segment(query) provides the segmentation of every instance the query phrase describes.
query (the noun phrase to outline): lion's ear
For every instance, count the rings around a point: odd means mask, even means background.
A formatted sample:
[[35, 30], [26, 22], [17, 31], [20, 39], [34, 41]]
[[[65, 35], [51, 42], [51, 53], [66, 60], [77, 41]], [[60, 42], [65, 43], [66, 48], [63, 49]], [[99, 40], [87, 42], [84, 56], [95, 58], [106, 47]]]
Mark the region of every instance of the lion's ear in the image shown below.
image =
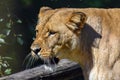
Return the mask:
[[49, 7], [42, 7], [42, 9], [41, 7], [38, 15], [38, 18], [41, 18], [47, 15], [49, 15], [53, 13], [50, 11], [53, 11], [53, 9]]
[[40, 8], [40, 13], [44, 13], [45, 11], [52, 10], [52, 8], [48, 7], [44, 7]]
[[78, 30], [78, 32], [83, 28], [85, 23], [87, 19], [87, 18], [86, 14], [85, 14], [81, 12], [73, 12], [71, 16], [66, 24], [67, 27], [71, 30], [75, 32], [77, 32]]

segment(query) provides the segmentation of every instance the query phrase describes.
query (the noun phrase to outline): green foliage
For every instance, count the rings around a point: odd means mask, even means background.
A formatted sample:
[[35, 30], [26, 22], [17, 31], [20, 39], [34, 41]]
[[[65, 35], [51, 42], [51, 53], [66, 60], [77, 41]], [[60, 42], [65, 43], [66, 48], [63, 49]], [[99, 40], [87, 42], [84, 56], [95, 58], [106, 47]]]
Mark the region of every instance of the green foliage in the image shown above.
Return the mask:
[[17, 42], [21, 45], [23, 45], [24, 41], [19, 37], [17, 37]]
[[10, 75], [12, 70], [13, 69], [9, 68], [5, 70], [4, 73], [5, 74], [9, 75], [9, 73]]
[[8, 61], [13, 59], [10, 57], [4, 57], [0, 56], [0, 76], [3, 76], [11, 74], [12, 70], [10, 67], [10, 65]]
[[39, 8], [42, 6], [47, 6], [55, 8], [58, 7], [80, 7], [78, 8], [84, 7], [82, 8], [92, 7], [105, 8], [109, 8], [120, 7], [119, 2], [120, 4], [120, 0], [115, 0], [117, 1], [111, 0], [22, 0], [23, 5], [28, 6], [26, 7], [33, 5]]
[[19, 19], [18, 18], [17, 23], [21, 23], [23, 22]]
[[[7, 43], [6, 40], [8, 40], [10, 34], [14, 36], [11, 37], [15, 38], [16, 36], [16, 42], [17, 40], [18, 44], [23, 45], [24, 41], [22, 39], [22, 34], [17, 34], [12, 31], [13, 25], [16, 24], [20, 24], [23, 22], [19, 19], [16, 20], [16, 21], [12, 19], [10, 14], [7, 15], [8, 22], [6, 22], [5, 27], [1, 28], [2, 32], [1, 30], [2, 33], [0, 33], [0, 46], [6, 44]], [[4, 21], [2, 20], [6, 21], [3, 19], [1, 17], [0, 22], [1, 23]]]
[[28, 6], [33, 3], [31, 2], [34, 0], [22, 0], [22, 3], [26, 6]]
[[0, 21], [1, 22], [4, 20], [1, 18]]
[[[13, 69], [15, 64], [15, 66], [18, 65], [19, 61], [18, 63], [16, 56], [18, 56], [17, 52], [18, 53], [19, 52], [15, 49], [17, 49], [16, 47], [22, 46], [24, 43], [23, 37], [21, 33], [15, 30], [20, 25], [23, 23], [21, 19], [20, 19], [9, 13], [6, 13], [6, 15], [4, 14], [0, 15], [0, 55], [1, 53], [0, 58], [0, 76], [5, 76], [11, 74], [16, 70]], [[12, 62], [11, 63], [12, 57], [14, 61]], [[6, 57], [7, 56], [12, 56], [10, 57]], [[3, 57], [4, 54], [5, 57]], [[16, 69], [18, 69], [17, 67]], [[5, 16], [2, 16], [3, 15]]]

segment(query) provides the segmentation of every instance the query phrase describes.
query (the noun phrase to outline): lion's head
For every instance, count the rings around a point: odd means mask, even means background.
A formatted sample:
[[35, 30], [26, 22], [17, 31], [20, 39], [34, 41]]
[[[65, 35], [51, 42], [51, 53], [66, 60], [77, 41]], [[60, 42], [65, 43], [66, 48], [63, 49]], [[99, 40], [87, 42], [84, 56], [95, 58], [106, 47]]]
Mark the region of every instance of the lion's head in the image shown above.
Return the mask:
[[81, 12], [69, 11], [70, 10], [66, 11], [57, 9], [55, 10], [52, 9], [47, 7], [44, 7], [40, 9], [40, 12], [38, 16], [38, 24], [36, 26], [36, 37], [33, 43], [32, 42], [31, 51], [32, 55], [35, 56], [37, 55], [38, 56], [42, 59], [47, 59], [55, 57], [62, 58], [68, 58], [70, 53], [74, 52], [79, 46], [78, 47], [79, 41], [79, 35], [83, 26], [85, 23], [87, 18], [85, 14]]

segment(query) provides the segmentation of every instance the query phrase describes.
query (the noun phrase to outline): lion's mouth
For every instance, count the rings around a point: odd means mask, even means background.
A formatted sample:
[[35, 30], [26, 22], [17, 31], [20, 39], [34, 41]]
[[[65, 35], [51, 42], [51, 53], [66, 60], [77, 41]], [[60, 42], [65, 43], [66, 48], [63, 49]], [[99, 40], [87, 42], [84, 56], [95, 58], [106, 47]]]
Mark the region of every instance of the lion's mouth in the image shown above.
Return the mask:
[[45, 65], [50, 64], [57, 64], [59, 62], [59, 58], [58, 58], [54, 56], [55, 57], [48, 55], [44, 54], [40, 55], [38, 55], [33, 52], [32, 53], [31, 55], [34, 57], [38, 57], [37, 58], [42, 60], [40, 61], [44, 61], [41, 63], [47, 64]]
[[49, 66], [49, 65], [53, 65], [58, 63], [59, 62], [59, 58], [54, 57], [52, 58], [46, 59], [42, 59], [42, 60], [44, 63], [45, 64]]
[[42, 66], [42, 64], [47, 66], [50, 67], [51, 67], [58, 64], [59, 60], [56, 56], [57, 55], [52, 55], [55, 53], [53, 51], [49, 50], [46, 51], [43, 49], [42, 48], [40, 52], [39, 50], [36, 54], [32, 49], [31, 53], [32, 57], [35, 57], [36, 59], [40, 59], [41, 62], [38, 62], [41, 64]]
[[53, 71], [51, 72], [56, 71], [56, 68], [59, 61], [59, 59], [55, 57], [52, 58], [46, 59], [42, 59], [42, 63], [44, 63], [41, 65], [45, 67], [43, 68], [47, 71]]
[[24, 68], [28, 69], [36, 66], [42, 65], [45, 65], [52, 68], [52, 67], [57, 65], [59, 61], [59, 58], [53, 57], [46, 58], [42, 58], [39, 56], [35, 54], [31, 51], [32, 52], [28, 54], [25, 59], [23, 63], [23, 65], [27, 66]]

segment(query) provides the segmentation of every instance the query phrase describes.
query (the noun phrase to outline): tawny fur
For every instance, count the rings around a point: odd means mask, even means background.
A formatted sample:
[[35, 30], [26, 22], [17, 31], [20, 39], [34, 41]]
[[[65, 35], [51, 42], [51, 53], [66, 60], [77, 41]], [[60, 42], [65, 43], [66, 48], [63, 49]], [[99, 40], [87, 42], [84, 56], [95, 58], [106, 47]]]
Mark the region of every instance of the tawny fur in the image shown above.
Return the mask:
[[[38, 44], [40, 48], [41, 46], [41, 51], [37, 54], [43, 58], [45, 58], [55, 56], [61, 59], [63, 58], [67, 58], [74, 61], [78, 62], [82, 68], [85, 80], [120, 80], [120, 31], [120, 9], [115, 8], [113, 9], [102, 9], [92, 8], [80, 9], [66, 8], [56, 9], [54, 10], [50, 8], [46, 7], [45, 7], [40, 10], [39, 16], [38, 14], [39, 21], [35, 29], [39, 31], [36, 34], [36, 38], [33, 43], [31, 47], [31, 48], [35, 48], [36, 46], [34, 45]], [[75, 22], [70, 22], [71, 19], [72, 21], [73, 13], [75, 12], [81, 12], [85, 14], [83, 18], [84, 21], [81, 20], [82, 15], [78, 16], [78, 14], [75, 19], [78, 20], [79, 17], [81, 21], [78, 21], [79, 25]], [[50, 32], [54, 32], [54, 34], [50, 34]]]

